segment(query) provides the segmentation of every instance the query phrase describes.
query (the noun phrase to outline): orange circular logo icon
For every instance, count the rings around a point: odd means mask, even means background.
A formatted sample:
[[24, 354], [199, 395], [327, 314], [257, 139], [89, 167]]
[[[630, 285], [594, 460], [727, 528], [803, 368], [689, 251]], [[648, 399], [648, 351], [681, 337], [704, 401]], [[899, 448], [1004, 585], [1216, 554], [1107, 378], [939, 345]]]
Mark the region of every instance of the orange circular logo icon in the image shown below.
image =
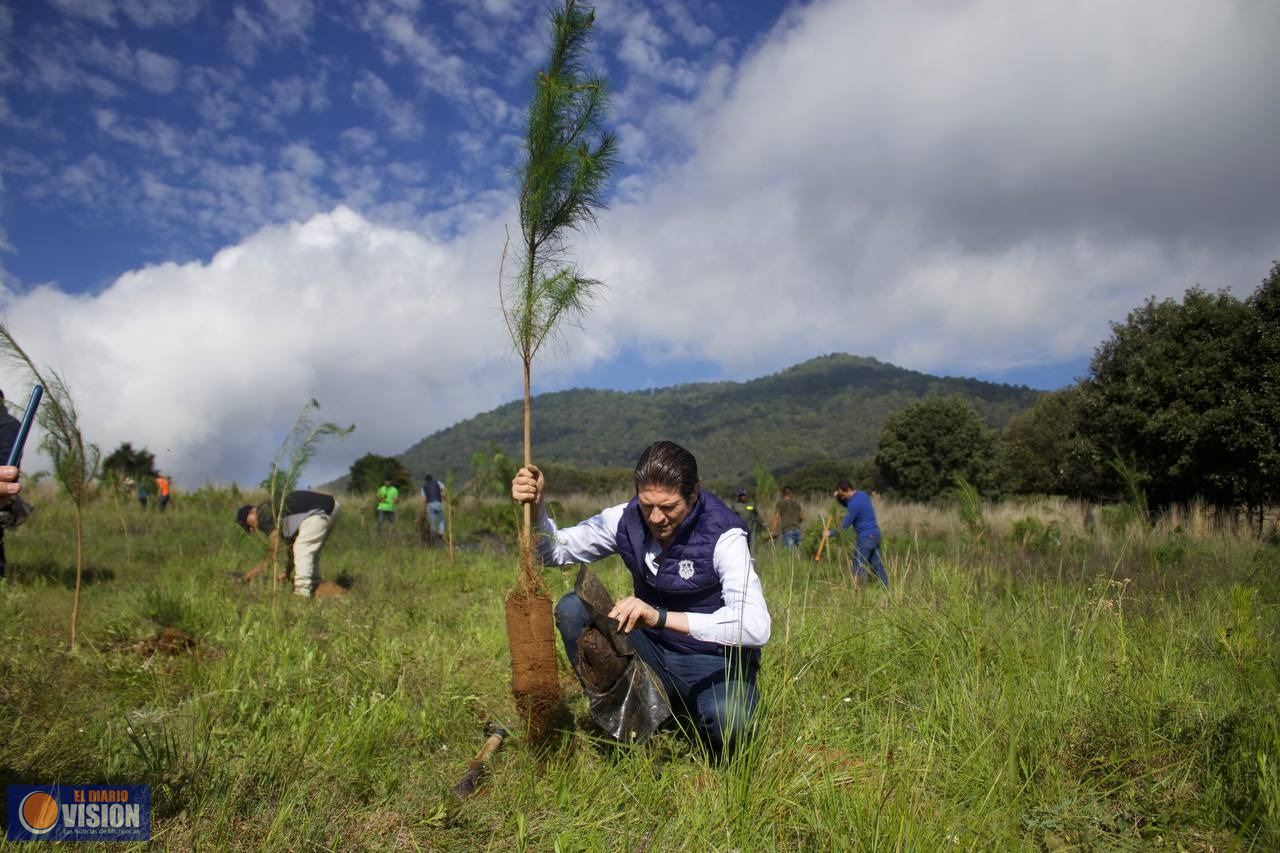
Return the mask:
[[19, 808], [19, 817], [22, 827], [28, 832], [34, 834], [44, 834], [52, 830], [56, 824], [58, 811], [58, 801], [48, 793], [41, 791], [34, 791], [29, 793], [21, 800]]

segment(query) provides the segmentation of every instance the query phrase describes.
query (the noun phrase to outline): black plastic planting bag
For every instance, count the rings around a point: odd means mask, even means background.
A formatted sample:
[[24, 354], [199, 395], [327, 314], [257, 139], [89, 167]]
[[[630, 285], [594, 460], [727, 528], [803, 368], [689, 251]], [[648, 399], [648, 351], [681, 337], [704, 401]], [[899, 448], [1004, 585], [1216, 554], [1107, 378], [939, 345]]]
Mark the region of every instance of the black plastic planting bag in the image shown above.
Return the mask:
[[593, 721], [615, 739], [627, 742], [643, 742], [671, 716], [671, 710], [664, 687], [657, 676], [636, 654], [629, 636], [619, 631], [616, 620], [607, 617], [614, 603], [608, 591], [588, 567], [582, 566], [575, 581], [575, 591], [590, 613], [590, 623], [578, 640], [578, 659], [575, 668], [589, 702], [589, 713]]

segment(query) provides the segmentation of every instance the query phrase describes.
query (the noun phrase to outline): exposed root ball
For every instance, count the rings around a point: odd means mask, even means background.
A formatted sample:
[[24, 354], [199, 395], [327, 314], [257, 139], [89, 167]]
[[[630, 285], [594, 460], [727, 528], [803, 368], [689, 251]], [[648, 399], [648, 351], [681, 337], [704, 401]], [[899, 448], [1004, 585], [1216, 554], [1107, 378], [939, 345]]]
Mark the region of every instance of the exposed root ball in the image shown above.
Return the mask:
[[505, 601], [505, 613], [512, 664], [512, 691], [518, 708], [526, 724], [530, 742], [541, 743], [550, 733], [559, 709], [560, 696], [554, 640], [554, 624], [551, 599], [543, 596], [514, 593]]
[[165, 626], [158, 631], [156, 636], [139, 642], [134, 648], [138, 654], [149, 657], [158, 653], [171, 656], [193, 650], [197, 643], [195, 638], [181, 629], [173, 626]]
[[613, 686], [626, 670], [629, 658], [616, 652], [607, 637], [594, 627], [587, 627], [579, 637], [578, 646], [579, 664], [578, 671], [588, 686], [597, 693], [603, 693]]

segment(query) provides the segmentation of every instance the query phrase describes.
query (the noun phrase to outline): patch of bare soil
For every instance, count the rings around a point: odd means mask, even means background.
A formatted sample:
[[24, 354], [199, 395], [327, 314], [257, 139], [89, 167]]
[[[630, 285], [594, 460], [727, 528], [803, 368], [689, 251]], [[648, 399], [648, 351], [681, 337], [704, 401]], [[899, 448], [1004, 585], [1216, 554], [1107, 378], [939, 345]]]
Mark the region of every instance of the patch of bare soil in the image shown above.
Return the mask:
[[155, 636], [140, 641], [134, 645], [134, 651], [141, 656], [148, 657], [158, 654], [173, 656], [183, 653], [190, 653], [196, 649], [197, 641], [193, 636], [180, 628], [172, 626], [164, 626], [159, 629]]
[[327, 598], [346, 597], [349, 593], [348, 589], [340, 584], [332, 581], [322, 581], [314, 588], [314, 596], [317, 598]]

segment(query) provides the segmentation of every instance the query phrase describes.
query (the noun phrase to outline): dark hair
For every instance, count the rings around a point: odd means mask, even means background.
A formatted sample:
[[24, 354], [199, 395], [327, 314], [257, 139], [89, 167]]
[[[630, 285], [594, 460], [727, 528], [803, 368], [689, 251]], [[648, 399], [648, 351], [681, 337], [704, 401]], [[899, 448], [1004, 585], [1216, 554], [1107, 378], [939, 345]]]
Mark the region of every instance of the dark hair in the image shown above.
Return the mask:
[[635, 469], [635, 484], [637, 491], [646, 486], [656, 486], [673, 489], [687, 500], [693, 500], [699, 483], [696, 459], [689, 451], [671, 441], [663, 440], [651, 444], [642, 452]]
[[248, 525], [248, 516], [253, 507], [252, 505], [243, 505], [237, 510], [236, 517], [236, 523], [244, 529], [246, 533], [252, 532]]
[[424, 474], [424, 482], [429, 482], [434, 480], [434, 476], [430, 473]]
[[837, 483], [836, 488], [841, 491], [848, 490], [855, 490], [850, 480], [846, 478], [840, 478]]

